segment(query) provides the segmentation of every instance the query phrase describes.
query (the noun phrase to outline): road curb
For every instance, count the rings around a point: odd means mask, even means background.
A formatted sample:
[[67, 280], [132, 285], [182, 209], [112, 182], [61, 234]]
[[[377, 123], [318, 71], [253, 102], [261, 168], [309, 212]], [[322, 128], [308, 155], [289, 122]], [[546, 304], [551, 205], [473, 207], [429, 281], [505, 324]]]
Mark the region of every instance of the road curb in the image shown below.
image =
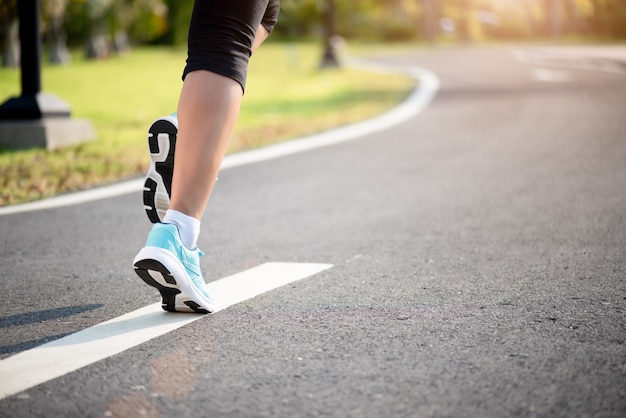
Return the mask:
[[[351, 140], [395, 126], [413, 117], [425, 109], [435, 96], [439, 88], [439, 78], [433, 73], [421, 68], [381, 64], [359, 59], [347, 59], [348, 65], [374, 72], [402, 74], [407, 75], [419, 82], [406, 100], [390, 110], [373, 118], [309, 136], [298, 138], [253, 150], [226, 155], [223, 161], [220, 171], [229, 168], [269, 160]], [[133, 193], [141, 193], [145, 179], [141, 178], [82, 191], [69, 193], [37, 201], [3, 207], [0, 207], [0, 216], [18, 213], [63, 207]]]

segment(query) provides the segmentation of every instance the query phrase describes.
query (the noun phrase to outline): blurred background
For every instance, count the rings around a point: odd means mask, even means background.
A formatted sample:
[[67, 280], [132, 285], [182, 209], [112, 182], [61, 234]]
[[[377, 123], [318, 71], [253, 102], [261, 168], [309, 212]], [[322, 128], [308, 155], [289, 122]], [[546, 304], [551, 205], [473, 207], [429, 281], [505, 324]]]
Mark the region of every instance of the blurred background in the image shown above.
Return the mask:
[[[384, 41], [463, 42], [551, 40], [569, 41], [582, 40], [613, 40], [626, 39], [626, 0], [320, 0], [282, 0], [280, 21], [271, 39], [275, 41], [314, 38], [322, 39], [336, 35], [348, 40]], [[42, 0], [42, 34], [49, 62], [65, 63], [69, 58], [68, 48], [82, 48], [87, 59], [103, 59], [116, 52], [127, 51], [131, 45], [180, 45], [185, 43], [193, 0]], [[3, 66], [18, 66], [17, 0], [1, 0], [0, 5], [0, 44]]]

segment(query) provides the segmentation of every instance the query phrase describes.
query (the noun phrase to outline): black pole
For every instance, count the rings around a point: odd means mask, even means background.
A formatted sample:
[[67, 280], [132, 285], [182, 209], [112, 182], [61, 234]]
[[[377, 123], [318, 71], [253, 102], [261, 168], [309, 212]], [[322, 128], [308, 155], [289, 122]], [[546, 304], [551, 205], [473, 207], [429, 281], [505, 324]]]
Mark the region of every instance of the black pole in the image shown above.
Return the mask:
[[18, 0], [20, 46], [21, 60], [21, 79], [22, 95], [37, 95], [41, 90], [41, 43], [39, 33], [39, 26], [40, 4], [40, 0]]
[[0, 106], [0, 143], [3, 147], [16, 148], [45, 147], [52, 149], [94, 138], [95, 134], [89, 122], [71, 120], [71, 109], [69, 105], [54, 95], [41, 92], [41, 41], [39, 24], [40, 8], [40, 0], [18, 0], [20, 48], [21, 85], [22, 91], [20, 96], [10, 98]]
[[22, 120], [27, 119], [31, 120], [46, 117], [69, 116], [69, 108], [64, 103], [60, 104], [57, 99], [40, 94], [41, 90], [41, 40], [39, 30], [40, 0], [18, 0], [20, 48], [21, 84], [22, 91], [20, 96], [10, 98], [0, 106], [0, 120], [6, 120], [17, 119]]

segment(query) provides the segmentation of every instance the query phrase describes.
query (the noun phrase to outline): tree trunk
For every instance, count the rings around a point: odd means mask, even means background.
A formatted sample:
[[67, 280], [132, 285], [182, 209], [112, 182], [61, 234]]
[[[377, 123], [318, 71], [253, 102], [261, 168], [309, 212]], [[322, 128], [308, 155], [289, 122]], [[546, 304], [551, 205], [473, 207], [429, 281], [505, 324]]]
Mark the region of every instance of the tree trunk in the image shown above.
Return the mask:
[[4, 47], [2, 53], [2, 65], [5, 67], [19, 67], [20, 63], [19, 43], [18, 28], [18, 24], [17, 20], [12, 23], [6, 27], [4, 42]]
[[324, 0], [322, 5], [323, 33], [324, 50], [319, 68], [323, 69], [324, 68], [334, 68], [339, 67], [339, 62], [337, 56], [334, 39], [335, 37], [335, 7], [334, 0]]
[[423, 37], [428, 43], [432, 44], [434, 43], [437, 31], [437, 0], [421, 0], [422, 6], [422, 33]]
[[550, 31], [553, 38], [559, 38], [561, 34], [561, 9], [560, 0], [549, 0], [548, 14], [549, 18]]

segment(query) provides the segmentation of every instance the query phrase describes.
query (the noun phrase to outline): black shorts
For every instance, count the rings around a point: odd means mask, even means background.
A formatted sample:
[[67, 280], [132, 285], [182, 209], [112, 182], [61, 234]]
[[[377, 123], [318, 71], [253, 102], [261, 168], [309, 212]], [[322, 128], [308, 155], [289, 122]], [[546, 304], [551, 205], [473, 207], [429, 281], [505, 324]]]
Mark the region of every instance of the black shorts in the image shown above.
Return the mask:
[[262, 25], [270, 33], [277, 21], [279, 10], [279, 0], [195, 0], [188, 36], [188, 54], [187, 63], [183, 73], [183, 81], [188, 73], [198, 70], [205, 70], [231, 78], [240, 83], [245, 90], [246, 77], [248, 64], [252, 51], [252, 47], [258, 27]]

